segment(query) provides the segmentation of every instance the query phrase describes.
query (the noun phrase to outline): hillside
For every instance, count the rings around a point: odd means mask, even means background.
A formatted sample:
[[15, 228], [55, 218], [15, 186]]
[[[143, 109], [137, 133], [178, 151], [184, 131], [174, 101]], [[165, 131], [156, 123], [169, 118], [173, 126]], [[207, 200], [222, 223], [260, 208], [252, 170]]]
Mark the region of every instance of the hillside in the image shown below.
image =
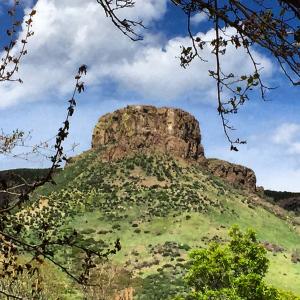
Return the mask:
[[[84, 155], [77, 161], [56, 177], [57, 187], [47, 186], [38, 192], [42, 195], [47, 195], [48, 204], [44, 209], [65, 211], [65, 225], [74, 225], [85, 238], [108, 243], [120, 238], [123, 250], [112, 259], [128, 270], [133, 271], [135, 276], [141, 277], [142, 287], [147, 283], [140, 293], [149, 295], [136, 299], [165, 299], [158, 296], [150, 297], [149, 293], [153, 293], [154, 283], [151, 278], [163, 276], [168, 284], [164, 289], [168, 291], [170, 280], [179, 280], [180, 274], [187, 252], [190, 248], [203, 247], [211, 240], [222, 241], [226, 236], [228, 227], [233, 224], [238, 224], [244, 229], [250, 227], [256, 229], [261, 241], [269, 245], [271, 264], [268, 280], [274, 285], [300, 293], [299, 286], [293, 284], [300, 281], [300, 265], [291, 261], [292, 256], [300, 241], [299, 228], [269, 212], [259, 205], [257, 196], [241, 189], [235, 189], [196, 165], [188, 165], [183, 161], [178, 161], [168, 156], [148, 155], [137, 155], [111, 163], [101, 162], [99, 153], [94, 151]], [[172, 289], [176, 290], [176, 284]]]
[[[282, 209], [269, 203], [256, 192], [254, 172], [247, 168], [216, 160], [207, 160], [204, 155], [198, 123], [186, 113], [165, 111], [165, 115], [173, 117], [166, 122], [167, 130], [164, 129], [164, 117], [159, 117], [147, 106], [147, 111], [137, 114], [131, 109], [117, 112], [118, 118], [114, 114], [106, 115], [99, 122], [95, 129], [92, 149], [71, 160], [62, 172], [55, 175], [56, 186], [48, 184], [35, 192], [34, 199], [38, 199], [39, 203], [28, 206], [18, 213], [18, 219], [28, 222], [28, 211], [37, 229], [39, 220], [34, 218], [36, 213], [44, 213], [47, 217], [49, 229], [61, 234], [71, 228], [75, 228], [87, 244], [105, 248], [119, 238], [122, 246], [121, 251], [111, 258], [109, 270], [115, 266], [118, 270], [115, 284], [109, 287], [112, 295], [125, 288], [134, 288], [134, 299], [151, 300], [169, 299], [178, 292], [185, 289], [182, 279], [188, 251], [193, 248], [204, 247], [211, 241], [222, 242], [226, 240], [228, 228], [233, 224], [237, 224], [243, 229], [250, 227], [255, 229], [262, 244], [269, 250], [270, 268], [267, 278], [269, 283], [279, 288], [290, 290], [300, 296], [300, 286], [296, 284], [300, 279], [300, 227], [290, 215]], [[77, 285], [71, 285], [64, 275], [60, 274], [61, 287], [56, 292], [65, 299], [83, 299], [83, 292]], [[59, 254], [66, 267], [75, 270], [79, 267], [76, 259], [78, 252], [66, 252]], [[100, 299], [100, 292], [91, 291], [87, 299]], [[62, 217], [58, 223], [53, 217], [59, 213]], [[58, 284], [54, 279], [49, 280], [49, 285]], [[154, 118], [158, 118], [158, 123], [150, 123]], [[146, 133], [148, 139], [142, 139]], [[126, 123], [122, 122], [125, 114]], [[175, 123], [171, 121], [180, 117]], [[100, 275], [95, 274], [96, 281]], [[107, 121], [112, 119], [116, 124]]]

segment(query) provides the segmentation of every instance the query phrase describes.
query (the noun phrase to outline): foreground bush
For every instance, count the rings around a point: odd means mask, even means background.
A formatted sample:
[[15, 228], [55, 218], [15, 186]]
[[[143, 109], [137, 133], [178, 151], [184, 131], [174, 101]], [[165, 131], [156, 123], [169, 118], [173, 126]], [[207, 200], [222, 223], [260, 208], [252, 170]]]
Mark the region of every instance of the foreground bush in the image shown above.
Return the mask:
[[190, 259], [189, 264], [189, 269], [185, 277], [185, 282], [193, 290], [186, 295], [178, 296], [175, 300], [275, 300], [299, 300], [300, 298], [288, 292], [280, 291], [273, 287], [266, 284], [264, 278], [268, 269], [269, 262], [266, 256], [266, 250], [258, 241], [255, 232], [251, 229], [243, 234], [237, 226], [233, 226], [229, 232], [231, 239], [229, 243], [225, 244], [211, 243], [207, 249], [199, 249], [191, 251], [189, 255]]

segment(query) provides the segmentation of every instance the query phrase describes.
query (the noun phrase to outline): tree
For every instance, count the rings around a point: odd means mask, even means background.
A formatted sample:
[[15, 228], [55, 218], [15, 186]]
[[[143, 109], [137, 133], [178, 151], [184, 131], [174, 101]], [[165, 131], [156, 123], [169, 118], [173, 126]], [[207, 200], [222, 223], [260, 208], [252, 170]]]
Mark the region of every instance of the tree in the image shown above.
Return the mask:
[[[53, 177], [54, 172], [60, 167], [62, 162], [67, 160], [64, 151], [63, 143], [69, 134], [70, 120], [76, 108], [76, 96], [84, 91], [85, 87], [81, 80], [87, 72], [87, 66], [83, 64], [79, 68], [75, 77], [75, 82], [73, 92], [68, 103], [66, 117], [56, 136], [54, 148], [54, 154], [50, 156], [51, 166], [44, 176], [32, 182], [28, 182], [21, 175], [15, 175], [21, 184], [11, 185], [3, 177], [0, 181], [0, 196], [6, 196], [5, 201], [0, 204], [0, 297], [4, 296], [8, 299], [48, 299], [42, 295], [43, 285], [39, 276], [41, 266], [47, 262], [60, 269], [78, 284], [88, 286], [90, 270], [95, 267], [95, 258], [105, 260], [108, 256], [117, 252], [121, 247], [118, 239], [112, 249], [96, 249], [90, 247], [82, 244], [82, 239], [75, 229], [69, 229], [62, 232], [60, 225], [64, 215], [52, 208], [37, 213], [22, 211], [32, 200], [39, 205], [39, 199], [32, 199], [32, 193], [38, 188], [47, 183], [55, 184]], [[32, 10], [25, 21], [26, 27], [25, 37], [18, 39], [18, 27], [22, 24], [17, 18], [17, 11], [20, 1], [14, 0], [14, 5], [8, 12], [11, 18], [11, 27], [7, 29], [6, 33], [9, 38], [8, 45], [4, 47], [4, 52], [0, 66], [0, 82], [14, 81], [22, 84], [22, 78], [16, 78], [22, 57], [27, 54], [26, 46], [29, 38], [34, 34], [31, 29], [36, 11]], [[25, 133], [19, 129], [10, 134], [0, 133], [0, 155], [7, 155], [12, 153], [16, 146], [24, 145]], [[75, 273], [56, 258], [56, 253], [66, 248], [78, 250], [81, 255], [81, 271]], [[27, 287], [24, 280], [28, 283]]]
[[250, 229], [243, 234], [237, 226], [233, 226], [229, 232], [231, 239], [229, 243], [222, 245], [214, 242], [210, 244], [207, 249], [196, 249], [189, 253], [189, 268], [185, 278], [187, 285], [193, 289], [186, 297], [177, 297], [176, 300], [217, 300], [221, 299], [232, 300], [263, 300], [300, 299], [290, 293], [280, 291], [266, 284], [264, 280], [264, 277], [268, 269], [269, 262], [266, 256], [266, 250], [259, 242], [254, 231]]
[[[238, 151], [237, 144], [243, 144], [247, 141], [232, 138], [229, 131], [235, 129], [230, 125], [227, 115], [238, 113], [239, 108], [249, 100], [249, 92], [256, 87], [259, 89], [262, 99], [266, 100], [266, 91], [272, 88], [265, 85], [261, 77], [262, 69], [259, 62], [255, 60], [252, 50], [255, 45], [266, 51], [274, 58], [289, 81], [295, 86], [300, 86], [300, 29], [299, 25], [300, 13], [300, 2], [296, 0], [278, 0], [274, 1], [262, 0], [252, 0], [248, 1], [228, 0], [221, 1], [215, 0], [170, 0], [173, 4], [184, 12], [187, 18], [187, 31], [192, 43], [189, 47], [182, 46], [180, 61], [181, 66], [185, 68], [196, 58], [206, 62], [201, 56], [201, 52], [205, 47], [210, 46], [215, 57], [216, 70], [208, 70], [208, 74], [216, 81], [217, 97], [217, 111], [221, 118], [224, 132], [230, 144], [231, 150]], [[142, 21], [129, 20], [118, 17], [118, 10], [135, 6], [133, 0], [96, 0], [104, 10], [107, 16], [120, 31], [134, 41], [142, 40], [142, 36], [138, 28], [143, 26]], [[225, 73], [222, 67], [222, 57], [230, 45], [236, 48], [243, 48], [248, 55], [253, 65], [253, 73], [240, 75], [231, 73]], [[191, 19], [197, 13], [206, 14], [208, 21], [215, 30], [215, 38], [209, 41], [205, 41], [194, 35]], [[227, 35], [228, 28], [233, 28], [236, 33]], [[231, 95], [226, 98], [225, 92]]]

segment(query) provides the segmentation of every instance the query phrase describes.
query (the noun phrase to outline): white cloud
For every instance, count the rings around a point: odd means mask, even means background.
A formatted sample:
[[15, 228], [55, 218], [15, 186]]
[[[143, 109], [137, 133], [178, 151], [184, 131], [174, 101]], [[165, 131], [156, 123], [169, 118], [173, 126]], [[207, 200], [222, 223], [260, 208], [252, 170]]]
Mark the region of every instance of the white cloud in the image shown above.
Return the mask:
[[[80, 64], [85, 63], [90, 67], [86, 83], [93, 85], [99, 85], [107, 78], [114, 80], [123, 90], [135, 92], [147, 99], [152, 98], [167, 100], [171, 100], [187, 95], [195, 95], [195, 99], [201, 93], [205, 101], [212, 99], [215, 88], [213, 80], [207, 76], [207, 70], [214, 68], [214, 60], [209, 47], [205, 48], [202, 54], [209, 62], [205, 64], [197, 60], [186, 69], [182, 69], [179, 65], [180, 45], [190, 45], [189, 38], [174, 38], [162, 44], [159, 36], [155, 36], [146, 31], [145, 41], [136, 43], [131, 41], [120, 33], [105, 16], [100, 6], [93, 0], [61, 0], [39, 0], [36, 5], [37, 14], [34, 18], [34, 28], [35, 34], [30, 40], [28, 46], [28, 54], [21, 63], [20, 70], [20, 75], [25, 84], [21, 85], [8, 83], [0, 86], [1, 101], [0, 108], [4, 108], [21, 102], [42, 100], [52, 94], [56, 96], [63, 95], [71, 90], [74, 71]], [[167, 0], [141, 0], [136, 2], [136, 8], [121, 11], [127, 18], [142, 19], [146, 25], [162, 17], [166, 11]], [[236, 51], [234, 47], [229, 47], [226, 54], [223, 58], [223, 67], [225, 72], [234, 72], [247, 73], [252, 72], [251, 63], [242, 49]], [[272, 66], [268, 59], [254, 52], [254, 56], [265, 67], [266, 73], [271, 72]], [[198, 33], [204, 39], [212, 39], [215, 31], [211, 30], [206, 33]]]
[[295, 142], [291, 144], [289, 151], [290, 154], [294, 154], [299, 155], [300, 153], [300, 142]]
[[180, 68], [178, 56], [180, 51], [180, 46], [189, 42], [189, 38], [174, 38], [167, 43], [163, 49], [159, 47], [153, 47], [142, 49], [136, 56], [134, 60], [123, 63], [116, 71], [115, 75], [122, 85], [135, 91], [140, 93], [143, 97], [172, 100], [186, 93], [196, 90], [200, 91], [210, 90], [212, 83], [210, 79], [207, 75], [207, 66], [203, 66], [196, 62], [186, 69]]
[[288, 144], [292, 143], [295, 138], [300, 134], [300, 124], [292, 123], [286, 123], [282, 124], [276, 129], [273, 137], [273, 141], [278, 144]]
[[197, 25], [207, 20], [208, 18], [206, 13], [205, 12], [202, 12], [198, 13], [191, 17], [191, 23], [195, 25]]
[[[28, 45], [28, 55], [22, 60], [19, 74], [25, 84], [6, 83], [0, 86], [1, 99], [0, 108], [4, 108], [22, 102], [43, 99], [50, 93], [63, 94], [71, 90], [73, 75], [80, 64], [85, 63], [91, 68], [87, 80], [91, 83], [98, 83], [104, 77], [111, 74], [112, 69], [117, 67], [123, 60], [130, 60], [142, 45], [142, 43], [133, 43], [115, 28], [112, 23], [105, 15], [100, 5], [93, 0], [88, 0], [84, 2], [80, 0], [39, 0], [35, 7], [37, 13], [34, 17], [33, 29], [35, 33], [30, 39]], [[146, 26], [152, 20], [161, 17], [166, 11], [166, 0], [141, 0], [134, 9], [126, 10], [132, 18], [143, 19]], [[156, 41], [150, 37], [145, 42], [151, 43]]]
[[[145, 97], [156, 98], [171, 100], [187, 94], [197, 94], [208, 95], [202, 101], [212, 100], [215, 89], [215, 82], [208, 75], [208, 70], [215, 70], [215, 59], [213, 55], [211, 46], [206, 46], [200, 54], [208, 62], [206, 63], [196, 59], [192, 62], [188, 68], [184, 69], [180, 67], [178, 58], [180, 51], [180, 46], [183, 45], [187, 47], [191, 43], [189, 37], [183, 38], [174, 38], [168, 41], [163, 48], [157, 46], [148, 48], [141, 49], [136, 55], [134, 60], [122, 64], [116, 71], [115, 75], [124, 87], [130, 88], [141, 94]], [[241, 49], [236, 50], [233, 46], [228, 46], [226, 53], [222, 58], [222, 65], [223, 71], [228, 73], [232, 72], [236, 75], [248, 74], [253, 72], [253, 66], [247, 54]], [[269, 59], [261, 55], [257, 52], [253, 50], [253, 56], [264, 68], [264, 74], [269, 75], [272, 71], [272, 65]], [[197, 33], [203, 40], [213, 40], [215, 33], [213, 29], [205, 33]], [[233, 30], [229, 29], [226, 34], [233, 34]]]
[[277, 144], [283, 146], [286, 153], [293, 155], [295, 155], [300, 154], [300, 124], [294, 123], [284, 123], [279, 126], [275, 131], [273, 135], [272, 141]]

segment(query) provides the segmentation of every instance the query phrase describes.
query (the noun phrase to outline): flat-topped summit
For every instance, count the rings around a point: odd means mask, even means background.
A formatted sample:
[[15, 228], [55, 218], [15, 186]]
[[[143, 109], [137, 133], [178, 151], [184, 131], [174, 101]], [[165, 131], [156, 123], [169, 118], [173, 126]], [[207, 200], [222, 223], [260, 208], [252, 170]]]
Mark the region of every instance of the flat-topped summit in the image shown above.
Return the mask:
[[[99, 120], [94, 129], [92, 139], [92, 147], [91, 151], [101, 149], [101, 160], [106, 161], [118, 160], [130, 156], [141, 153], [150, 154], [154, 152], [162, 154], [167, 154], [176, 158], [183, 158], [190, 162], [201, 162], [201, 165], [216, 176], [222, 178], [231, 184], [241, 186], [251, 191], [256, 191], [256, 177], [254, 172], [249, 168], [224, 161], [216, 159], [206, 159], [201, 141], [201, 134], [199, 123], [194, 116], [187, 112], [180, 109], [165, 107], [158, 108], [154, 106], [144, 105], [131, 105], [126, 107], [104, 115]], [[70, 162], [75, 161], [76, 157], [68, 161]]]
[[143, 151], [156, 151], [173, 155], [178, 157], [196, 160], [200, 158], [204, 158], [204, 151], [201, 142], [201, 135], [198, 121], [190, 114], [180, 109], [163, 107], [159, 108], [153, 106], [139, 105], [132, 105], [105, 115], [100, 118], [94, 130], [92, 140], [92, 149], [96, 149], [102, 146], [108, 146], [110, 158], [114, 159], [119, 158], [130, 152]]

